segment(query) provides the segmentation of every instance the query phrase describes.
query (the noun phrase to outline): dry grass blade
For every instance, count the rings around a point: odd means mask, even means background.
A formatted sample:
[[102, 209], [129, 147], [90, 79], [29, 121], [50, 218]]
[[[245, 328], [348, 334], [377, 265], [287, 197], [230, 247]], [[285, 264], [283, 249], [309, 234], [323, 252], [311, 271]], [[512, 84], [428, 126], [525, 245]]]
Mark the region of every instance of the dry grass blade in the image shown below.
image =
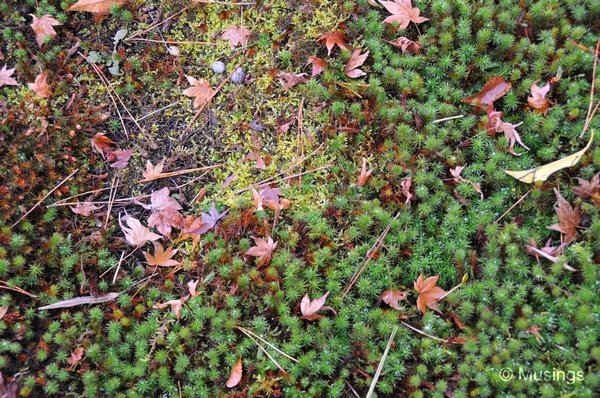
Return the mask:
[[45, 306], [37, 308], [40, 310], [46, 310], [64, 308], [87, 304], [95, 304], [107, 302], [115, 299], [120, 293], [112, 292], [114, 293], [109, 293], [103, 296], [96, 297], [90, 296], [77, 297], [75, 298], [64, 300]]
[[370, 398], [374, 392], [375, 387], [384, 365], [386, 359], [398, 329], [398, 326], [394, 326], [385, 349], [374, 376], [367, 394], [365, 398]]
[[277, 367], [280, 370], [285, 374], [287, 374], [287, 373], [283, 368], [266, 350], [252, 335], [248, 334], [241, 329], [240, 330], [256, 344], [265, 354]]
[[279, 353], [289, 359], [295, 362], [299, 362], [297, 359], [287, 354], [276, 347], [258, 335], [257, 335], [249, 330], [244, 328], [240, 326], [237, 326], [236, 328], [246, 334], [249, 334], [255, 337], [272, 348]]
[[5, 281], [0, 281], [0, 289], [4, 289], [14, 291], [28, 296], [33, 298], [37, 298], [37, 296], [22, 289], [18, 287], [14, 287], [7, 285]]
[[589, 103], [584, 126], [579, 138], [582, 138], [590, 124], [591, 121], [600, 104], [600, 103], [596, 105], [592, 112], [595, 90], [596, 74], [597, 70], [598, 52], [600, 48], [600, 39], [598, 39], [595, 50], [591, 85]]
[[408, 324], [402, 321], [401, 322], [402, 324], [412, 330], [424, 336], [431, 338], [435, 340], [443, 343], [447, 343], [448, 341], [432, 335], [428, 334], [427, 333]]

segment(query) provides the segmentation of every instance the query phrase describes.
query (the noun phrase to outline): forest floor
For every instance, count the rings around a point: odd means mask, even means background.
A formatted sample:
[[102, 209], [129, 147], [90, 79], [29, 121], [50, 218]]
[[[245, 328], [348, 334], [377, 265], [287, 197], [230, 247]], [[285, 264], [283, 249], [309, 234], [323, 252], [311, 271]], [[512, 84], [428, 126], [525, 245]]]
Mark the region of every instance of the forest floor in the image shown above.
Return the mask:
[[592, 397], [600, 388], [599, 360], [600, 164], [597, 81], [600, 27], [600, 3], [590, 0], [469, 1], [465, 0], [307, 1], [9, 0], [0, 4], [0, 367], [0, 396], [221, 397]]

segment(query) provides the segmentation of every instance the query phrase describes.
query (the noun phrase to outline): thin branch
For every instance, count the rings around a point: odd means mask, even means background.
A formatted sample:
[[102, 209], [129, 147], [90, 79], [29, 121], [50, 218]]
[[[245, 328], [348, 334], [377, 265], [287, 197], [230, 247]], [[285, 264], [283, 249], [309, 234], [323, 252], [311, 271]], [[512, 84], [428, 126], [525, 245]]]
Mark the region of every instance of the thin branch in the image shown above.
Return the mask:
[[498, 222], [507, 214], [522, 201], [526, 198], [529, 193], [533, 190], [533, 187], [523, 195], [508, 209], [494, 222], [496, 223]]
[[249, 334], [255, 337], [272, 348], [279, 353], [289, 359], [297, 363], [299, 362], [297, 359], [287, 354], [276, 347], [258, 335], [247, 329], [240, 326], [236, 326], [236, 328], [246, 334]]
[[263, 352], [283, 373], [287, 374], [287, 373], [283, 368], [266, 350], [256, 339], [249, 334], [246, 334], [245, 332], [243, 333], [252, 340]]
[[37, 296], [22, 289], [23, 288], [9, 286], [5, 281], [0, 281], [0, 289], [4, 289], [14, 291], [28, 296], [32, 298], [37, 298]]
[[394, 328], [391, 333], [387, 344], [374, 376], [367, 394], [365, 398], [370, 398], [374, 392], [376, 384], [380, 376], [384, 364], [398, 329], [398, 326], [394, 326]]
[[439, 123], [443, 122], [460, 118], [464, 117], [464, 115], [460, 114], [462, 115], [458, 115], [444, 118], [435, 120], [430, 123]]
[[448, 341], [432, 335], [426, 333], [402, 321], [400, 321], [403, 325], [420, 334], [433, 339], [440, 342], [447, 343]]

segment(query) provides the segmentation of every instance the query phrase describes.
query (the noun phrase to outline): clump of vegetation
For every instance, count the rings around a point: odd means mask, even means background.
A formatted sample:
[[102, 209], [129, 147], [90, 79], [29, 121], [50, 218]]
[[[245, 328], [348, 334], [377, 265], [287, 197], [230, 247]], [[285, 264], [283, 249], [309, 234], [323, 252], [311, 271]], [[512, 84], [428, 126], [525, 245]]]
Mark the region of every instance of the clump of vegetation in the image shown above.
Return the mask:
[[12, 396], [175, 396], [433, 396], [595, 396], [600, 380], [594, 370], [600, 360], [597, 322], [600, 251], [600, 154], [596, 136], [599, 6], [589, 1], [474, 2], [454, 0], [327, 2], [166, 2], [44, 0], [3, 3], [0, 89], [0, 390]]

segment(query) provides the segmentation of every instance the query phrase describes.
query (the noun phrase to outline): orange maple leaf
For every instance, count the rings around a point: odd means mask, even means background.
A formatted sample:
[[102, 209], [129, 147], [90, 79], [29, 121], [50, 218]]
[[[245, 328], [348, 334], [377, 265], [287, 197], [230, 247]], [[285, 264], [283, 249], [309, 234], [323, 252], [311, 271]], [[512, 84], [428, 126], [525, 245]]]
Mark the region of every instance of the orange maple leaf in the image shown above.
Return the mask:
[[251, 31], [247, 29], [242, 26], [239, 27], [232, 25], [225, 30], [221, 36], [221, 38], [229, 41], [230, 48], [234, 48], [239, 45], [246, 46], [248, 41], [248, 38], [251, 33]]
[[161, 244], [157, 242], [153, 242], [154, 246], [154, 254], [152, 255], [147, 252], [143, 252], [145, 258], [148, 265], [153, 266], [169, 267], [177, 265], [181, 263], [171, 258], [176, 254], [179, 249], [172, 249], [172, 245], [165, 250]]
[[372, 173], [374, 169], [367, 170], [367, 163], [366, 158], [362, 157], [362, 165], [358, 180], [356, 184], [358, 187], [362, 187], [365, 184]]
[[429, 277], [424, 280], [422, 273], [414, 283], [414, 288], [419, 294], [417, 301], [417, 306], [424, 315], [427, 307], [441, 313], [437, 304], [438, 299], [447, 293], [442, 288], [435, 286], [439, 278], [439, 275]]
[[35, 83], [28, 83], [29, 88], [42, 98], [46, 99], [50, 97], [52, 93], [50, 86], [47, 82], [48, 75], [47, 72], [42, 72], [38, 74], [34, 82]]
[[319, 74], [324, 70], [325, 66], [327, 66], [327, 62], [322, 59], [318, 57], [313, 55], [308, 58], [307, 63], [308, 64], [312, 64], [312, 68], [311, 77], [317, 76]]
[[412, 6], [411, 0], [396, 0], [394, 1], [381, 1], [381, 3], [392, 15], [388, 16], [384, 21], [387, 23], [392, 24], [398, 21], [400, 29], [406, 29], [411, 21], [416, 24], [423, 23], [429, 19], [421, 16], [418, 8]]
[[383, 301], [391, 307], [395, 309], [400, 310], [399, 301], [406, 300], [408, 291], [392, 290], [386, 290], [378, 297]]
[[198, 80], [190, 76], [186, 76], [188, 81], [191, 86], [183, 91], [183, 94], [190, 97], [194, 97], [194, 101], [193, 104], [194, 108], [198, 108], [208, 103], [212, 98], [215, 94], [215, 90], [210, 87], [210, 85], [206, 79], [202, 79]]
[[316, 40], [319, 42], [325, 41], [326, 49], [327, 47], [329, 56], [334, 46], [336, 45], [341, 48], [346, 49], [350, 49], [346, 41], [344, 33], [340, 31], [332, 31], [324, 34]]
[[555, 211], [559, 219], [559, 222], [548, 227], [550, 229], [558, 231], [565, 235], [565, 243], [569, 243], [575, 240], [577, 232], [577, 227], [580, 223], [581, 215], [578, 207], [573, 208], [566, 199], [562, 196], [558, 190], [554, 189], [557, 200], [557, 206], [555, 207]]
[[257, 265], [259, 267], [269, 264], [271, 260], [272, 254], [276, 247], [277, 243], [270, 237], [266, 240], [261, 238], [253, 238], [255, 242], [255, 246], [246, 251], [246, 255], [249, 255], [258, 258]]
[[46, 14], [38, 18], [38, 17], [33, 14], [29, 14], [32, 18], [32, 22], [30, 26], [36, 34], [36, 40], [37, 44], [41, 47], [44, 43], [45, 37], [53, 37], [57, 35], [56, 31], [54, 30], [53, 26], [61, 25], [61, 23], [50, 15]]

